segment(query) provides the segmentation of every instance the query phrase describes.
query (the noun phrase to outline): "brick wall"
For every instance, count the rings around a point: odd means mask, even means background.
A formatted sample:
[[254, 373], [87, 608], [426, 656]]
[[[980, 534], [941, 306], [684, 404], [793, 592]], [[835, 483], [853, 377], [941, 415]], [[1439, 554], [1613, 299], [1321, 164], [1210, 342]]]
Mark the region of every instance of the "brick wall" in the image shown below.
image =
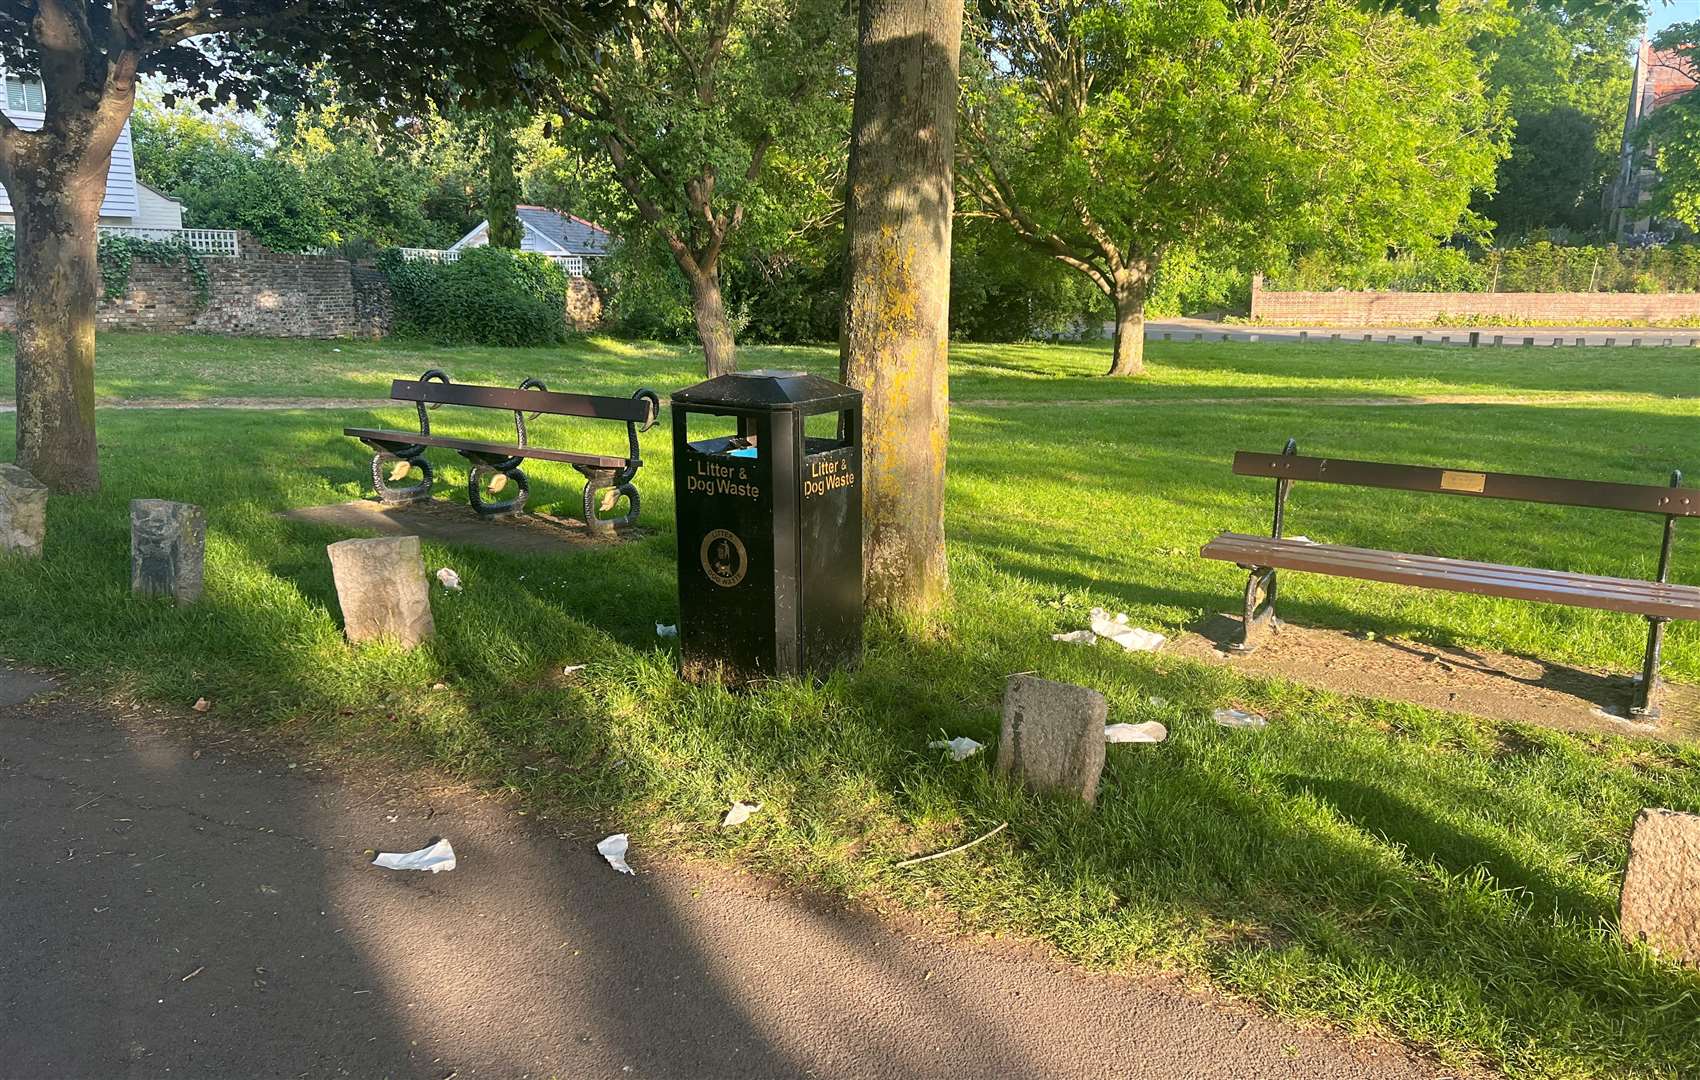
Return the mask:
[[1627, 321], [1662, 322], [1683, 321], [1700, 325], [1700, 294], [1548, 293], [1427, 293], [1405, 292], [1278, 292], [1262, 289], [1261, 278], [1253, 277], [1251, 317], [1261, 321], [1339, 326], [1417, 325], [1432, 323], [1440, 317], [1476, 318], [1485, 322], [1511, 324], [1530, 321], [1581, 325]]
[[[125, 295], [99, 301], [97, 324], [100, 328], [163, 331], [189, 331], [274, 337], [381, 336], [391, 325], [388, 283], [379, 272], [330, 257], [271, 253], [245, 243], [240, 258], [206, 258], [210, 296], [204, 310], [186, 267], [165, 266], [134, 259]], [[15, 298], [10, 294], [0, 297], [0, 329], [15, 326]]]

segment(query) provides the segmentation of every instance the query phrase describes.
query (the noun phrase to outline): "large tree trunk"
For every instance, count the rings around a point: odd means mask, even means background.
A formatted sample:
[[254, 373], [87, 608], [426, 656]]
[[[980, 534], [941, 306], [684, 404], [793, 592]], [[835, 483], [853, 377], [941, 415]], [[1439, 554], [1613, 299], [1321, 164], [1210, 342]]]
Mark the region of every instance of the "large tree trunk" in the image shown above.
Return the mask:
[[16, 308], [17, 463], [55, 491], [92, 491], [100, 481], [95, 429], [94, 365], [96, 304], [102, 287], [98, 263], [98, 214], [104, 193], [110, 150], [39, 143], [30, 147], [29, 162], [6, 179], [16, 218]]
[[1148, 291], [1148, 277], [1123, 271], [1116, 274], [1112, 296], [1115, 308], [1116, 327], [1112, 363], [1106, 374], [1112, 376], [1135, 376], [1144, 374], [1144, 308]]
[[730, 322], [726, 313], [717, 267], [706, 271], [685, 268], [692, 294], [693, 312], [698, 336], [705, 353], [707, 378], [712, 378], [736, 371], [735, 342]]
[[864, 391], [864, 578], [868, 603], [890, 611], [926, 611], [941, 599], [948, 585], [944, 537], [944, 504], [948, 431], [948, 307], [953, 194], [953, 163], [963, 0], [860, 0], [857, 76], [845, 216], [849, 255], [840, 362], [844, 381]]

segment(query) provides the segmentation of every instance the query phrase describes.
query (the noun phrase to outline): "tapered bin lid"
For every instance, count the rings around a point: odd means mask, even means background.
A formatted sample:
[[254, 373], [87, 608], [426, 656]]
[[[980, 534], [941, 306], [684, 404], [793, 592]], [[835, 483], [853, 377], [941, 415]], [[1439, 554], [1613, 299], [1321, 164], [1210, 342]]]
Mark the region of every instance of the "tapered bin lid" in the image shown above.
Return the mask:
[[752, 371], [727, 374], [672, 392], [671, 401], [685, 405], [759, 411], [800, 410], [811, 413], [856, 407], [862, 398], [860, 391], [817, 375], [794, 371]]

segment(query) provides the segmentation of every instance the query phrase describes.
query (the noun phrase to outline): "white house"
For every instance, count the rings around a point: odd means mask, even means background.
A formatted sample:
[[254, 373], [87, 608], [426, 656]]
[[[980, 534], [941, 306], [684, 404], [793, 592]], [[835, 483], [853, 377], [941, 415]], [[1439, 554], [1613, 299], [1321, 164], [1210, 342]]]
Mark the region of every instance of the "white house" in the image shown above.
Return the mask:
[[[181, 231], [183, 210], [181, 202], [140, 182], [135, 173], [130, 126], [126, 123], [113, 149], [105, 195], [100, 212], [100, 225], [110, 228]], [[4, 77], [5, 98], [0, 107], [21, 129], [37, 130], [44, 121], [44, 89], [39, 80], [9, 74]], [[14, 223], [11, 203], [4, 189], [0, 186], [0, 223]]]
[[[588, 260], [606, 255], [613, 240], [612, 235], [600, 226], [573, 215], [541, 206], [521, 205], [516, 208], [522, 228], [521, 250], [540, 253], [558, 261], [569, 274], [582, 277]], [[453, 252], [489, 244], [489, 224], [486, 219], [447, 250]]]

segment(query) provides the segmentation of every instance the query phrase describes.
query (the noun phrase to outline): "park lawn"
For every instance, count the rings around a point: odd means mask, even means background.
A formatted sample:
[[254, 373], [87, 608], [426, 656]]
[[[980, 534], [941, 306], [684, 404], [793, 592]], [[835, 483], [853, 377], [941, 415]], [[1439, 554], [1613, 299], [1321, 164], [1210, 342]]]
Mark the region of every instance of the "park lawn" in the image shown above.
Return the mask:
[[[1479, 348], [1400, 345], [1149, 342], [1149, 375], [1136, 380], [1099, 378], [1109, 361], [1106, 344], [952, 344], [952, 400], [967, 403], [1049, 402], [1063, 400], [1129, 402], [1221, 397], [1428, 397], [1446, 395], [1525, 397], [1595, 395], [1646, 400], [1700, 395], [1700, 350], [1681, 348]], [[100, 337], [96, 392], [102, 400], [304, 399], [309, 398], [372, 399], [386, 397], [390, 381], [439, 366], [458, 381], [516, 385], [527, 377], [543, 378], [552, 388], [625, 395], [645, 384], [664, 393], [700, 379], [700, 353], [693, 346], [576, 335], [562, 346], [510, 349], [348, 340], [233, 339], [213, 335], [110, 333]], [[837, 348], [825, 346], [743, 346], [738, 354], [742, 368], [804, 369], [830, 375], [837, 371]], [[0, 366], [0, 402], [15, 393], [11, 365]]]
[[[645, 540], [530, 559], [426, 544], [428, 567], [454, 566], [466, 589], [434, 592], [439, 638], [413, 654], [343, 642], [324, 545], [340, 533], [275, 517], [274, 511], [364, 495], [365, 454], [339, 427], [399, 421], [406, 411], [115, 411], [101, 414], [105, 491], [51, 502], [47, 558], [0, 568], [0, 655], [84, 673], [91, 684], [185, 705], [204, 695], [232, 722], [292, 725], [340, 752], [404, 755], [520, 791], [540, 813], [588, 815], [634, 835], [634, 862], [665, 847], [730, 858], [813, 886], [948, 916], [964, 929], [1036, 937], [1085, 965], [1177, 972], [1289, 1014], [1407, 1039], [1448, 1059], [1485, 1061], [1518, 1076], [1674, 1077], [1700, 1074], [1700, 977], [1618, 944], [1612, 922], [1630, 822], [1644, 805], [1700, 811], [1700, 753], [1640, 739], [1574, 736], [1316, 691], [1182, 660], [1052, 643], [1100, 603], [1167, 631], [1235, 606], [1241, 575], [1195, 554], [1215, 531], [1266, 527], [1272, 485], [1228, 473], [1234, 447], [1277, 449], [1291, 435], [1309, 452], [1654, 482], [1695, 455], [1700, 401], [1639, 396], [1597, 401], [1388, 407], [1180, 402], [1149, 409], [1035, 403], [953, 410], [949, 520], [955, 604], [928, 624], [874, 622], [864, 665], [817, 685], [781, 681], [744, 694], [682, 684], [653, 625], [676, 617], [668, 432], [645, 436]], [[1298, 485], [1289, 527], [1317, 539], [1621, 574], [1650, 572], [1658, 524], [1630, 515]], [[1355, 628], [1633, 670], [1644, 630], [1634, 618], [1295, 575], [1284, 581], [1283, 615], [1300, 624]], [[1162, 746], [1112, 746], [1097, 811], [1029, 796], [993, 776], [985, 755], [952, 764], [925, 745], [942, 734], [995, 742], [1002, 679], [1026, 670], [1102, 689], [1116, 721], [1163, 720], [1172, 733]], [[187, 610], [129, 597], [126, 500], [140, 496], [196, 500], [209, 510], [208, 597]], [[1700, 682], [1700, 635], [1678, 623], [1668, 639], [1668, 673]], [[534, 505], [574, 505], [573, 473], [535, 469]], [[894, 861], [975, 838], [1002, 821], [1010, 828], [968, 853], [904, 870]], [[1324, 366], [1295, 346], [1258, 364], [1274, 383]], [[1256, 708], [1271, 719], [1265, 731], [1224, 731], [1209, 718], [1223, 704]], [[1356, 397], [1381, 393], [1382, 354], [1364, 351], [1368, 372], [1333, 376]], [[1631, 379], [1603, 349], [1588, 351], [1602, 370], [1570, 374], [1627, 393]], [[731, 834], [715, 827], [731, 800], [762, 801], [762, 812]], [[1674, 580], [1700, 584], [1700, 558], [1690, 537], [1678, 541]], [[615, 379], [677, 386], [670, 363]], [[447, 494], [465, 475], [440, 454]], [[488, 370], [530, 359], [487, 350]], [[444, 409], [437, 426], [478, 427]]]

